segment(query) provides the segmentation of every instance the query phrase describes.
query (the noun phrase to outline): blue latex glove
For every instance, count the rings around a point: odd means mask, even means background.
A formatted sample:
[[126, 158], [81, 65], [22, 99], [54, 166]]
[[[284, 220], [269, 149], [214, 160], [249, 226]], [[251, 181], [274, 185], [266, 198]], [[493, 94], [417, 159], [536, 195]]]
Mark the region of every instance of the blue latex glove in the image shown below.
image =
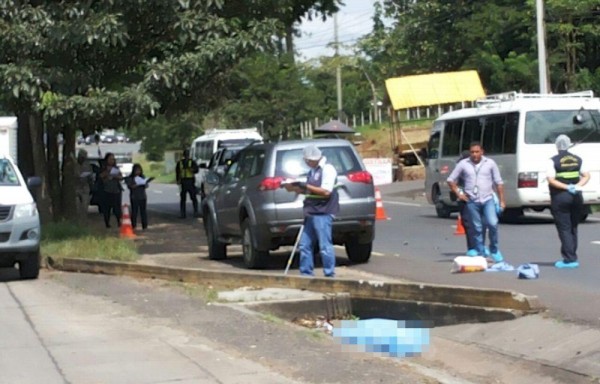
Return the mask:
[[570, 194], [575, 195], [577, 194], [576, 186], [572, 184], [569, 184], [567, 190]]
[[497, 194], [494, 191], [493, 195], [493, 199], [497, 215], [500, 215], [503, 211], [502, 207], [501, 207], [499, 199]]

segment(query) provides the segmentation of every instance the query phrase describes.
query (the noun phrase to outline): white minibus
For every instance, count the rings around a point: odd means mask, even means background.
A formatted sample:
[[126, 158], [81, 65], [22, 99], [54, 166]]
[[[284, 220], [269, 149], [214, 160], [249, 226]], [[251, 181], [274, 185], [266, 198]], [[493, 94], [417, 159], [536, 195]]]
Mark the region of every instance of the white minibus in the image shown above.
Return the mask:
[[262, 137], [256, 128], [246, 128], [244, 129], [212, 129], [207, 131], [193, 141], [190, 150], [190, 156], [198, 165], [200, 169], [196, 176], [195, 186], [199, 193], [204, 190], [203, 185], [207, 167], [213, 154], [220, 148], [226, 146], [240, 146], [263, 141]]
[[[526, 94], [514, 92], [492, 95], [477, 101], [474, 107], [457, 110], [444, 114], [434, 121], [427, 150], [425, 191], [429, 203], [434, 204], [438, 217], [449, 217], [451, 213], [457, 211], [456, 199], [451, 192], [446, 181], [463, 151], [468, 150], [471, 142], [481, 142], [486, 155], [495, 160], [499, 167], [504, 183], [507, 208], [503, 214], [504, 219], [513, 220], [523, 214], [523, 209], [528, 208], [538, 212], [550, 207], [549, 187], [546, 178], [547, 161], [558, 152], [554, 144], [557, 135], [567, 134], [575, 145], [569, 150], [581, 157], [592, 178], [582, 191], [586, 205], [600, 203], [600, 99], [593, 97], [592, 91], [565, 94]], [[588, 210], [582, 220], [587, 218]]]

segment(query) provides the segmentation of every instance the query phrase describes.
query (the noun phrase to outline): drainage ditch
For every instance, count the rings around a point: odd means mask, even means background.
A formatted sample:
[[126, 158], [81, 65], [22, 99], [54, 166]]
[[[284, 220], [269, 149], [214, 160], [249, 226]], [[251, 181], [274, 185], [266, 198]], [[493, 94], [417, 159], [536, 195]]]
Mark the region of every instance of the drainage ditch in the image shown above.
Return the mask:
[[[440, 303], [370, 298], [353, 298], [347, 293], [325, 294], [320, 298], [315, 298], [313, 293], [309, 299], [300, 299], [262, 302], [251, 302], [243, 305], [254, 311], [275, 316], [290, 322], [309, 324], [311, 319], [324, 319], [328, 320], [386, 318], [384, 319], [418, 322], [419, 326], [428, 328], [469, 323], [484, 323], [488, 322], [512, 320], [525, 315], [523, 311], [510, 309], [488, 308]], [[304, 318], [305, 322], [298, 322]]]

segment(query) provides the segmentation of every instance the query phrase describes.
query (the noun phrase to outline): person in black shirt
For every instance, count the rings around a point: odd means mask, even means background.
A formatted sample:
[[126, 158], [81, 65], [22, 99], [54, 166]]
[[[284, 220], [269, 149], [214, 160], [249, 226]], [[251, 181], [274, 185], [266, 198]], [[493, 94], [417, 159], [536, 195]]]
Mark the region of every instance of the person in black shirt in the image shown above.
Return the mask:
[[147, 207], [147, 197], [146, 190], [149, 186], [149, 182], [153, 180], [153, 178], [145, 179], [141, 165], [136, 163], [133, 166], [131, 175], [128, 176], [126, 180], [127, 185], [130, 191], [130, 201], [132, 209], [131, 216], [131, 223], [133, 228], [136, 229], [138, 213], [138, 211], [141, 218], [142, 229], [146, 230], [148, 226]]

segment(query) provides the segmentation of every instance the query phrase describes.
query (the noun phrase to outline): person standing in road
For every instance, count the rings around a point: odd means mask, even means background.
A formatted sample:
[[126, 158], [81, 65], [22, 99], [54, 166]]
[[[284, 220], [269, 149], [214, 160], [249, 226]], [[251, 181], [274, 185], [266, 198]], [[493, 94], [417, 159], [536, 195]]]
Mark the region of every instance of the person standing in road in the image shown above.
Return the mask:
[[590, 179], [590, 173], [584, 168], [582, 159], [568, 151], [571, 146], [571, 139], [565, 135], [559, 135], [555, 142], [558, 153], [550, 159], [546, 175], [548, 180], [551, 200], [551, 210], [561, 243], [561, 251], [562, 259], [555, 263], [556, 268], [577, 268], [579, 264], [577, 255], [578, 235], [577, 231], [584, 207], [581, 189]]
[[84, 149], [80, 149], [78, 152], [75, 166], [76, 188], [76, 201], [77, 213], [80, 220], [84, 222], [87, 217], [90, 200], [90, 196], [91, 186], [93, 182], [93, 171], [88, 159], [88, 152]]
[[[485, 248], [483, 234], [484, 223], [487, 225], [490, 241], [490, 255], [495, 262], [503, 261], [503, 257], [498, 247], [498, 215], [493, 196], [495, 186], [497, 190], [501, 212], [505, 207], [504, 188], [502, 179], [497, 164], [491, 159], [485, 156], [481, 143], [473, 141], [469, 148], [470, 154], [469, 158], [459, 162], [450, 175], [447, 180], [448, 185], [461, 201], [465, 202], [475, 234], [475, 248], [478, 255], [485, 256]], [[462, 179], [464, 183], [463, 191], [458, 189], [457, 179]]]
[[133, 165], [131, 174], [126, 178], [126, 183], [130, 191], [130, 201], [132, 209], [131, 217], [132, 229], [136, 228], [138, 212], [141, 218], [142, 229], [146, 230], [148, 226], [147, 209], [147, 197], [146, 190], [153, 178], [146, 179], [143, 173], [143, 170], [140, 164], [137, 163]]
[[[477, 255], [475, 238], [475, 234], [472, 223], [470, 219], [469, 213], [467, 207], [466, 202], [460, 199], [455, 195], [457, 199], [457, 204], [459, 209], [459, 213], [462, 225], [465, 230], [465, 234], [467, 247], [467, 256]], [[464, 150], [461, 154], [456, 164], [470, 157], [470, 153], [468, 150]], [[459, 192], [464, 188], [464, 183], [460, 177], [457, 182], [459, 188]], [[485, 229], [484, 231], [484, 240], [485, 238]]]
[[189, 150], [183, 150], [183, 158], [179, 160], [176, 166], [176, 176], [177, 184], [180, 185], [180, 218], [186, 218], [186, 195], [189, 194], [193, 205], [194, 212], [194, 216], [198, 217], [198, 207], [197, 194], [195, 186], [195, 174], [198, 173], [198, 166], [193, 160], [189, 158]]
[[325, 277], [335, 277], [335, 254], [332, 239], [332, 225], [334, 216], [339, 210], [339, 197], [335, 188], [337, 179], [337, 172], [332, 164], [327, 164], [319, 149], [312, 144], [304, 149], [303, 154], [304, 160], [310, 168], [306, 182], [298, 182], [284, 185], [287, 191], [305, 194], [303, 213], [304, 213], [304, 229], [301, 236], [299, 245], [300, 255], [300, 274], [307, 276], [314, 276], [314, 269], [313, 252], [315, 243], [319, 243], [319, 250], [321, 255], [324, 273]]
[[121, 227], [121, 220], [122, 212], [121, 210], [122, 194], [123, 189], [120, 182], [123, 180], [122, 174], [116, 164], [114, 154], [109, 152], [104, 156], [104, 168], [100, 175], [104, 191], [104, 206], [102, 210], [106, 227], [106, 228], [110, 228], [110, 215], [112, 210], [117, 220], [117, 226]]

